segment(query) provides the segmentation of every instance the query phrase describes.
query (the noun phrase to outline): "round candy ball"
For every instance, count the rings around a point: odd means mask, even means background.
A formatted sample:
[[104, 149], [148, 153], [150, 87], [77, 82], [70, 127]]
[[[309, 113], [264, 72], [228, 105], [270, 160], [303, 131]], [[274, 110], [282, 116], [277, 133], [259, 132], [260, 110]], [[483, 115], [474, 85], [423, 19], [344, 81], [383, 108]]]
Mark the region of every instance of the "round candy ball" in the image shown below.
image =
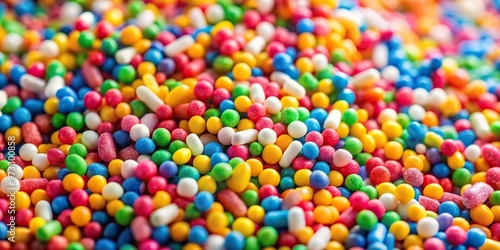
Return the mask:
[[377, 217], [372, 211], [366, 210], [361, 210], [356, 217], [356, 221], [357, 223], [361, 228], [362, 229], [366, 231], [370, 231], [372, 229], [377, 225], [378, 221]]

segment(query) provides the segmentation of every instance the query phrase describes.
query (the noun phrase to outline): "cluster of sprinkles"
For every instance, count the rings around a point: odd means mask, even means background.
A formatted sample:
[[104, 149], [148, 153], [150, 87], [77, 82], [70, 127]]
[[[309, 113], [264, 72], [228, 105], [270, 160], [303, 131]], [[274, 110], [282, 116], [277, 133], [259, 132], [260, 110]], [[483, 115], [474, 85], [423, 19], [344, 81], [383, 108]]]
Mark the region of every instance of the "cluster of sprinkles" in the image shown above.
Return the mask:
[[439, 250], [500, 249], [500, 61], [500, 1], [492, 0], [149, 0], [73, 0], [5, 0], [0, 5], [0, 249], [138, 250], [239, 250], [270, 249], [287, 250], [393, 250]]

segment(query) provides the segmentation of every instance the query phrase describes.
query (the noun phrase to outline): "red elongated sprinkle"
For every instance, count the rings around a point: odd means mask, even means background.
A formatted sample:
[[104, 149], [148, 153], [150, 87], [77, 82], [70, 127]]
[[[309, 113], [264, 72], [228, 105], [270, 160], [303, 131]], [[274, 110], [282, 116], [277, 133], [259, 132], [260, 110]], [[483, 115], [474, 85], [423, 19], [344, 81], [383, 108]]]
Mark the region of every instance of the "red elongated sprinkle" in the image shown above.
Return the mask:
[[116, 146], [110, 133], [105, 133], [101, 134], [98, 140], [98, 151], [99, 155], [103, 161], [107, 162], [111, 162], [112, 160], [117, 158]]

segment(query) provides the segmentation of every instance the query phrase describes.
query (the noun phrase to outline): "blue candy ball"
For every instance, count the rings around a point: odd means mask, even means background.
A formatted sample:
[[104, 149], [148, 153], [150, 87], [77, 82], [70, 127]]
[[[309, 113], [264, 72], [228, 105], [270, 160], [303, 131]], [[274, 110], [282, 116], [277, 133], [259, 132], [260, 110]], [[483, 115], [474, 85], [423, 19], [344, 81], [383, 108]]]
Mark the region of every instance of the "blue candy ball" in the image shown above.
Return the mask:
[[206, 191], [201, 191], [203, 192], [199, 192], [195, 197], [194, 201], [194, 206], [197, 210], [201, 212], [205, 212], [207, 211], [211, 208], [214, 201], [214, 198], [212, 194]]
[[98, 239], [95, 245], [95, 249], [116, 249], [116, 245], [115, 242], [109, 239]]
[[27, 108], [21, 107], [14, 111], [13, 115], [12, 116], [13, 120], [16, 125], [21, 126], [26, 123], [32, 120], [32, 116], [30, 112]]
[[261, 206], [266, 212], [280, 210], [281, 204], [281, 199], [276, 196], [271, 196], [264, 198], [261, 202]]
[[228, 235], [227, 233], [224, 244], [225, 249], [240, 250], [244, 249], [245, 245], [245, 238], [242, 234], [237, 231], [231, 231]]
[[278, 53], [274, 56], [273, 61], [273, 65], [274, 69], [281, 71], [285, 71], [292, 63], [293, 62], [292, 59], [288, 54], [284, 53]]
[[281, 179], [280, 182], [279, 186], [281, 190], [286, 190], [290, 189], [295, 188], [294, 178], [287, 176]]
[[309, 180], [312, 187], [316, 189], [323, 189], [329, 186], [329, 179], [327, 174], [322, 171], [313, 171], [310, 176], [310, 178]]
[[332, 77], [332, 81], [336, 89], [340, 89], [338, 90], [344, 89], [347, 87], [349, 79], [349, 76], [344, 73], [340, 72], [338, 72]]
[[168, 178], [172, 177], [176, 175], [178, 171], [178, 168], [176, 163], [172, 161], [166, 161], [161, 164], [159, 169], [160, 175], [166, 178]]
[[319, 154], [319, 147], [313, 142], [305, 142], [307, 143], [303, 144], [302, 151], [301, 151], [303, 156], [308, 159], [315, 159]]
[[133, 206], [134, 202], [139, 198], [139, 195], [137, 193], [130, 191], [126, 192], [125, 192], [120, 199], [124, 204], [129, 206]]
[[139, 194], [143, 192], [142, 191], [144, 188], [144, 183], [139, 179], [135, 177], [130, 177], [132, 178], [128, 178], [123, 181], [122, 186], [125, 192], [126, 191], [130, 191], [135, 192]]
[[465, 243], [465, 245], [472, 247], [477, 248], [481, 247], [484, 243], [486, 239], [486, 235], [485, 234], [481, 229], [477, 228], [471, 228], [467, 233], [467, 239]]
[[157, 241], [160, 245], [164, 245], [168, 243], [169, 238], [170, 234], [169, 228], [166, 226], [161, 226], [153, 229], [152, 238], [153, 239]]
[[219, 143], [215, 142], [210, 142], [205, 146], [203, 154], [208, 156], [210, 157], [215, 153], [224, 151], [221, 145]]
[[6, 131], [12, 126], [12, 119], [10, 115], [4, 114], [0, 116], [0, 132], [4, 133]]
[[219, 163], [224, 162], [229, 162], [229, 158], [226, 154], [221, 152], [217, 152], [217, 153], [212, 154], [210, 161], [210, 164], [212, 167]]
[[139, 139], [138, 139], [135, 144], [135, 148], [138, 153], [140, 154], [149, 155], [153, 153], [155, 151], [156, 147], [156, 146], [153, 140], [149, 138], [144, 137]]
[[69, 96], [66, 96], [59, 100], [58, 109], [58, 111], [61, 113], [69, 113], [73, 111], [76, 107], [76, 101], [73, 97]]
[[59, 196], [55, 198], [54, 199], [51, 204], [52, 209], [55, 214], [60, 214], [63, 210], [72, 208], [67, 197], [65, 196]]
[[123, 130], [119, 130], [115, 132], [114, 132], [112, 136], [113, 136], [113, 139], [117, 147], [121, 149], [131, 145], [132, 143], [129, 133]]
[[314, 23], [311, 19], [307, 18], [303, 18], [297, 23], [296, 27], [296, 31], [299, 33], [313, 33], [314, 29]]
[[98, 163], [92, 163], [88, 166], [86, 174], [90, 179], [91, 177], [97, 175], [102, 176], [106, 178], [108, 178], [108, 171], [107, 167], [102, 164]]
[[191, 242], [201, 245], [205, 243], [207, 241], [208, 237], [208, 233], [206, 229], [204, 227], [200, 226], [195, 226], [191, 228], [188, 237], [188, 241]]

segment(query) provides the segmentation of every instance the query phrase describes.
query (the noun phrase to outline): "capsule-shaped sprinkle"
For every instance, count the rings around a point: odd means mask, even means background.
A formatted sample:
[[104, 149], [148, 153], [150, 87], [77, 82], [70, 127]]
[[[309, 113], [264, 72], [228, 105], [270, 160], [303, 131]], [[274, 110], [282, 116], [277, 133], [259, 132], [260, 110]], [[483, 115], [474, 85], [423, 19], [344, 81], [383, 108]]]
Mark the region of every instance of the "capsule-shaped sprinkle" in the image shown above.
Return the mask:
[[98, 142], [98, 152], [99, 156], [102, 160], [106, 162], [110, 162], [115, 159], [117, 158], [116, 146], [113, 139], [112, 135], [109, 133], [104, 133], [100, 135]]

